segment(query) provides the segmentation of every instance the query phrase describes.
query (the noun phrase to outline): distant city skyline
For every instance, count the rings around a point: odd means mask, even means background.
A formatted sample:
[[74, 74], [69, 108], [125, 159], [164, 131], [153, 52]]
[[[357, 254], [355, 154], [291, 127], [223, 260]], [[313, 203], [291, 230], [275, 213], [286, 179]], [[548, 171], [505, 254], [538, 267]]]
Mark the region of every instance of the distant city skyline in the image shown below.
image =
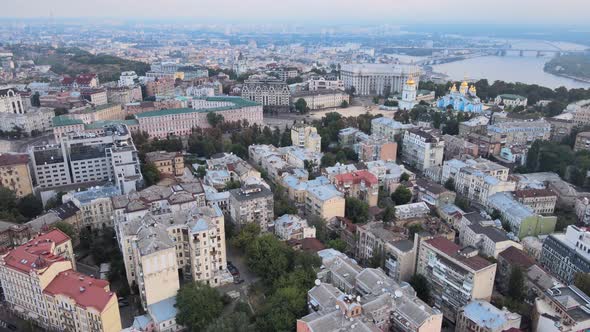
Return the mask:
[[57, 18], [102, 17], [142, 19], [158, 19], [193, 18], [207, 22], [230, 23], [302, 23], [306, 22], [389, 23], [393, 24], [416, 23], [496, 23], [527, 24], [580, 24], [587, 25], [586, 14], [590, 8], [590, 2], [583, 0], [566, 0], [558, 2], [551, 0], [507, 0], [485, 1], [478, 0], [467, 2], [463, 0], [415, 0], [411, 1], [389, 0], [366, 0], [362, 2], [335, 0], [289, 0], [285, 1], [267, 0], [250, 0], [246, 1], [228, 0], [124, 0], [99, 0], [89, 6], [88, 2], [67, 0], [33, 0], [25, 2], [11, 1], [3, 4], [0, 17], [8, 18], [41, 18], [51, 16]]

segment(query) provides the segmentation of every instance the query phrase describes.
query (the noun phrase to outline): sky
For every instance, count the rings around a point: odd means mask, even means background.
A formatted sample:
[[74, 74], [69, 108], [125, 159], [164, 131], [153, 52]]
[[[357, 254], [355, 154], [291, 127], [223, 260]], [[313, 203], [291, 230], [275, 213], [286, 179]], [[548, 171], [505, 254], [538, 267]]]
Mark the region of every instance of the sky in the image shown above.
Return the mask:
[[21, 18], [33, 18], [53, 16], [57, 18], [102, 17], [148, 19], [194, 18], [202, 21], [223, 23], [240, 22], [272, 23], [283, 22], [295, 23], [300, 22], [361, 23], [466, 23], [535, 24], [565, 24], [588, 25], [587, 14], [590, 10], [590, 0], [402, 0], [249, 0], [49, 0], [2, 0], [0, 17]]

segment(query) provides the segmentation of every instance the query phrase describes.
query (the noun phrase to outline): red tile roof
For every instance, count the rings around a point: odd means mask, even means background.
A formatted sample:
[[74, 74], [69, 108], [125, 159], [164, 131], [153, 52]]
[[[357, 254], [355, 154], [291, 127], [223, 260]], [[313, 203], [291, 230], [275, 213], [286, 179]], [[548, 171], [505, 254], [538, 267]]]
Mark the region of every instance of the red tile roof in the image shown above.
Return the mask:
[[476, 271], [481, 270], [493, 264], [479, 255], [468, 257], [461, 255], [460, 251], [461, 249], [458, 245], [444, 237], [436, 237], [425, 242], [435, 248], [465, 265]]
[[378, 181], [377, 177], [373, 174], [366, 170], [357, 171], [336, 175], [335, 178], [338, 184], [343, 184], [351, 182], [355, 184], [359, 184], [363, 180], [367, 185], [371, 186], [372, 185], [377, 185]]
[[513, 266], [516, 265], [524, 269], [526, 269], [535, 264], [532, 258], [527, 255], [521, 250], [511, 245], [510, 247], [501, 252], [499, 255], [501, 257]]
[[100, 312], [102, 312], [112, 297], [116, 296], [115, 293], [110, 291], [108, 281], [93, 278], [72, 270], [68, 270], [60, 273], [54, 278], [44, 290], [44, 293], [52, 295], [59, 295], [66, 296], [74, 300], [78, 306], [85, 308], [93, 307]]
[[519, 190], [515, 191], [514, 195], [519, 198], [540, 197], [557, 196], [556, 193], [549, 189], [522, 189], [524, 190]]
[[53, 263], [67, 260], [63, 257], [52, 253], [56, 245], [62, 244], [70, 239], [67, 235], [56, 228], [48, 233], [42, 234], [32, 239], [28, 242], [12, 250], [4, 257], [4, 261], [8, 267], [23, 272], [27, 273], [35, 269], [39, 273], [43, 273], [45, 269]]
[[29, 158], [27, 154], [1, 154], [0, 157], [0, 166], [16, 165], [20, 164], [24, 164], [28, 163], [29, 159]]

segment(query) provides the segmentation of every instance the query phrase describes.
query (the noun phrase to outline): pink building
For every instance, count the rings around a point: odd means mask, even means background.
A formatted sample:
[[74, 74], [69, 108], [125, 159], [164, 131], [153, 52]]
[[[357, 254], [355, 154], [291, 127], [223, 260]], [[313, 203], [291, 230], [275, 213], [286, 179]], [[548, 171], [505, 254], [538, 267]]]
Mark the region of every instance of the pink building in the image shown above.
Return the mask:
[[366, 170], [360, 170], [352, 172], [336, 175], [333, 180], [334, 184], [339, 191], [345, 194], [346, 197], [354, 197], [364, 201], [371, 207], [373, 206], [377, 206], [378, 200], [379, 185], [377, 177], [373, 174]]
[[205, 107], [196, 109], [192, 108], [165, 109], [154, 111], [140, 113], [135, 115], [139, 122], [139, 130], [148, 133], [150, 137], [154, 137], [163, 138], [169, 135], [185, 136], [190, 134], [193, 128], [208, 128], [210, 126], [207, 120], [207, 113], [212, 112], [222, 115], [225, 121], [229, 122], [233, 122], [245, 120], [250, 124], [263, 125], [263, 110], [262, 105], [237, 97], [209, 97], [204, 99], [203, 104]]

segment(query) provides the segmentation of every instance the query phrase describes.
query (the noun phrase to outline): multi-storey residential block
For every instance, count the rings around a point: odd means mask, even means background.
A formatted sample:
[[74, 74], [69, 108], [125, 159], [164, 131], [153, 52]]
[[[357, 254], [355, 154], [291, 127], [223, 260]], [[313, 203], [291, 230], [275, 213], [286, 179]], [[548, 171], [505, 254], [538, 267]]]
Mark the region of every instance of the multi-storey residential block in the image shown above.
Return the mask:
[[509, 330], [512, 328], [519, 330], [521, 321], [521, 315], [511, 312], [506, 309], [499, 309], [487, 301], [477, 300], [471, 301], [461, 309], [457, 316], [456, 327], [456, 332], [500, 332]]
[[159, 151], [155, 152], [150, 152], [146, 154], [146, 163], [154, 164], [160, 173], [166, 175], [182, 176], [184, 173], [184, 158], [180, 152], [174, 152]]
[[345, 199], [343, 194], [334, 187], [336, 186], [329, 184], [322, 184], [324, 185], [310, 186], [305, 187], [304, 201], [305, 213], [308, 215], [313, 215], [318, 216], [326, 220], [328, 220], [334, 217], [344, 217], [345, 213]]
[[112, 87], [107, 88], [107, 98], [109, 103], [125, 105], [126, 111], [129, 107], [128, 104], [139, 102], [143, 101], [141, 86], [138, 85], [134, 86]]
[[536, 121], [525, 121], [503, 122], [497, 123], [492, 125], [488, 125], [487, 129], [487, 133], [492, 139], [500, 142], [502, 146], [518, 144], [530, 144], [536, 140], [549, 140], [551, 136], [551, 125], [544, 120], [540, 120]]
[[255, 75], [245, 81], [241, 93], [242, 98], [246, 99], [265, 106], [280, 108], [288, 108], [290, 101], [290, 91], [285, 81], [271, 77]]
[[534, 260], [523, 251], [515, 246], [510, 246], [499, 254], [497, 258], [496, 289], [506, 295], [509, 290], [509, 283], [511, 279], [511, 274], [514, 268], [521, 269], [521, 272], [528, 274], [528, 269], [535, 264]]
[[266, 186], [259, 184], [254, 185], [245, 185], [240, 188], [230, 190], [230, 215], [233, 223], [242, 226], [250, 223], [254, 223], [260, 226], [261, 230], [266, 231], [269, 223], [272, 223], [274, 215], [273, 194]]
[[83, 123], [88, 124], [99, 121], [114, 120], [124, 120], [125, 116], [125, 112], [123, 110], [121, 105], [117, 104], [106, 104], [97, 106], [83, 107], [71, 110], [66, 116], [73, 119], [81, 120]]
[[414, 128], [415, 126], [411, 124], [404, 124], [390, 118], [384, 117], [379, 117], [371, 120], [371, 134], [383, 137], [393, 142], [396, 141], [396, 138], [401, 138], [405, 130]]
[[532, 331], [560, 332], [565, 331], [587, 331], [590, 327], [590, 315], [587, 308], [590, 308], [590, 296], [573, 285], [569, 286], [558, 286], [548, 289], [539, 297], [535, 298], [532, 314]]
[[554, 212], [555, 206], [557, 202], [557, 196], [552, 190], [548, 189], [524, 189], [515, 191], [514, 196], [517, 201], [529, 207], [537, 214], [551, 214]]
[[379, 183], [377, 177], [371, 173], [365, 170], [360, 170], [334, 176], [333, 183], [340, 192], [344, 193], [345, 197], [353, 197], [361, 200], [367, 203], [371, 207], [377, 205], [379, 190]]
[[80, 210], [81, 216], [81, 226], [84, 227], [96, 229], [101, 229], [107, 227], [112, 227], [114, 222], [113, 213], [113, 207], [111, 198], [120, 194], [120, 190], [115, 186], [108, 186], [98, 187], [92, 187], [84, 191], [75, 191], [67, 194], [62, 197], [62, 201], [66, 203], [70, 201]]
[[392, 277], [397, 282], [408, 281], [415, 272], [415, 265], [417, 249], [412, 240], [408, 240], [404, 231], [400, 232], [393, 227], [388, 226], [382, 222], [368, 222], [370, 223], [356, 226], [356, 253], [355, 257], [362, 261], [367, 261], [380, 251], [383, 255], [385, 260], [384, 269], [388, 276]]
[[309, 91], [333, 90], [339, 90], [343, 91], [345, 90], [343, 81], [334, 79], [327, 79], [323, 77], [313, 77], [307, 81]]
[[329, 108], [339, 108], [343, 102], [350, 103], [350, 95], [342, 91], [336, 90], [319, 90], [315, 91], [303, 91], [291, 94], [291, 101], [293, 105], [300, 99], [305, 100], [307, 107], [311, 110], [317, 110]]
[[472, 212], [463, 215], [459, 232], [461, 246], [470, 246], [479, 250], [480, 255], [490, 257], [497, 258], [500, 253], [511, 247], [522, 249], [522, 245], [510, 238], [500, 225], [476, 212]]
[[289, 240], [299, 240], [307, 238], [315, 238], [316, 234], [316, 230], [314, 226], [309, 226], [306, 220], [296, 215], [285, 214], [274, 221], [274, 231], [277, 236], [282, 240], [288, 241]]
[[0, 186], [7, 188], [13, 191], [17, 197], [27, 196], [33, 192], [32, 182], [28, 165], [29, 161], [29, 156], [25, 154], [2, 154], [0, 157]]
[[427, 276], [435, 307], [440, 309], [445, 317], [454, 323], [459, 312], [470, 300], [490, 300], [492, 293], [496, 269], [496, 265], [477, 255], [477, 250], [469, 247], [461, 249], [458, 245], [441, 236], [429, 240], [421, 241], [417, 262], [417, 273]]
[[572, 225], [567, 227], [566, 233], [558, 233], [549, 235], [543, 244], [540, 261], [545, 268], [554, 275], [567, 284], [572, 284], [576, 273], [590, 273], [590, 232]]
[[139, 78], [135, 71], [126, 71], [122, 72], [119, 79], [118, 84], [119, 87], [125, 87], [137, 85], [139, 82]]
[[554, 231], [557, 217], [553, 216], [542, 216], [537, 214], [530, 208], [515, 200], [509, 193], [504, 192], [500, 192], [490, 196], [486, 204], [490, 211], [498, 211], [505, 222], [509, 225], [511, 232], [521, 239], [527, 236], [533, 236], [546, 234], [550, 234]]
[[576, 135], [576, 138], [574, 147], [574, 151], [590, 150], [590, 132], [581, 132]]
[[75, 183], [83, 183], [105, 181], [109, 181], [115, 184], [123, 194], [137, 189], [137, 185], [142, 179], [137, 152], [128, 129], [124, 124], [106, 127], [101, 134], [87, 133], [71, 133], [61, 139], [59, 145], [35, 146], [31, 152], [33, 168], [38, 185], [43, 188], [48, 188]]
[[155, 137], [162, 138], [172, 134], [180, 136], [191, 134], [193, 128], [209, 128], [210, 125], [207, 119], [207, 114], [211, 112], [222, 115], [225, 121], [230, 122], [234, 122], [246, 120], [250, 124], [256, 124], [261, 125], [263, 112], [261, 105], [238, 97], [208, 97], [203, 100], [207, 106], [196, 105], [193, 102], [193, 108], [180, 108], [151, 111], [136, 114], [139, 124], [139, 129], [148, 133], [149, 137]]
[[223, 153], [214, 155], [206, 161], [208, 170], [224, 170], [228, 172], [232, 181], [237, 181], [244, 183], [247, 179], [252, 178], [260, 179], [261, 177], [260, 173], [247, 162], [235, 155], [227, 153]]
[[21, 129], [23, 133], [33, 135], [45, 132], [51, 129], [52, 125], [52, 120], [54, 117], [54, 113], [53, 108], [40, 107], [42, 108], [27, 108], [26, 113], [0, 113], [0, 130], [7, 132], [12, 132], [17, 127]]
[[579, 221], [582, 222], [587, 225], [590, 224], [590, 196], [588, 195], [581, 195], [575, 199], [575, 211]]
[[157, 214], [148, 212], [144, 216], [117, 224], [117, 235], [120, 247], [123, 253], [125, 266], [130, 284], [134, 281], [139, 286], [142, 303], [144, 308], [164, 300], [175, 297], [179, 287], [179, 269], [183, 275], [191, 280], [203, 282], [215, 287], [232, 280], [226, 269], [226, 255], [224, 221], [223, 215], [220, 208], [201, 207]]
[[355, 94], [362, 95], [384, 95], [397, 93], [401, 92], [404, 84], [411, 77], [420, 77], [420, 68], [415, 65], [393, 64], [346, 64], [341, 67], [341, 75], [345, 89], [354, 91]]
[[[439, 311], [430, 307], [425, 303], [417, 298], [414, 290], [407, 284], [400, 285], [389, 277], [380, 269], [362, 269], [353, 261], [341, 253], [330, 248], [317, 253], [322, 257], [324, 269], [318, 273], [319, 282], [308, 292], [308, 302], [311, 313], [297, 321], [297, 332], [321, 331], [332, 332], [345, 330], [350, 331], [367, 331], [436, 332], [441, 330], [442, 316]], [[359, 294], [357, 297], [347, 294]]]
[[313, 126], [307, 124], [301, 123], [297, 123], [291, 127], [291, 135], [292, 145], [301, 148], [317, 152], [321, 152], [321, 136], [317, 133], [317, 129]]
[[503, 181], [493, 176], [489, 175], [485, 172], [473, 167], [464, 167], [459, 171], [454, 179], [456, 192], [466, 197], [471, 200], [481, 204], [485, 204], [491, 196], [497, 193], [514, 191], [516, 187], [516, 183], [509, 181]]
[[94, 88], [92, 89], [84, 89], [80, 91], [80, 95], [82, 99], [86, 100], [89, 103], [95, 106], [104, 105], [108, 103], [107, 91], [105, 89], [101, 88]]
[[430, 209], [425, 202], [419, 202], [417, 203], [412, 203], [401, 205], [395, 206], [395, 215], [396, 219], [401, 220], [415, 218], [421, 218], [425, 217], [430, 214]]
[[456, 193], [447, 189], [443, 186], [434, 182], [423, 179], [416, 179], [414, 189], [417, 199], [435, 207], [441, 207], [444, 205], [451, 204], [455, 203]]
[[443, 162], [444, 148], [444, 142], [441, 138], [437, 137], [430, 133], [420, 129], [408, 129], [404, 134], [402, 144], [402, 158], [404, 162], [411, 165], [421, 171], [423, 171], [434, 166], [442, 166]]
[[447, 135], [443, 135], [442, 138], [445, 142], [444, 155], [445, 160], [454, 159], [461, 159], [467, 157], [471, 157], [475, 158], [479, 156], [479, 150], [478, 145], [470, 142], [466, 139], [459, 136]]
[[114, 332], [122, 330], [116, 293], [110, 291], [108, 282], [84, 275], [73, 270], [75, 266], [71, 239], [59, 230], [53, 230], [47, 233], [42, 234], [19, 246], [4, 252], [0, 257], [0, 278], [6, 303], [21, 317], [33, 320], [45, 330], [74, 331], [78, 332], [89, 331]]
[[156, 99], [168, 98], [169, 97], [174, 97], [174, 83], [175, 83], [173, 78], [160, 78], [146, 83], [146, 95], [149, 97], [156, 97]]

